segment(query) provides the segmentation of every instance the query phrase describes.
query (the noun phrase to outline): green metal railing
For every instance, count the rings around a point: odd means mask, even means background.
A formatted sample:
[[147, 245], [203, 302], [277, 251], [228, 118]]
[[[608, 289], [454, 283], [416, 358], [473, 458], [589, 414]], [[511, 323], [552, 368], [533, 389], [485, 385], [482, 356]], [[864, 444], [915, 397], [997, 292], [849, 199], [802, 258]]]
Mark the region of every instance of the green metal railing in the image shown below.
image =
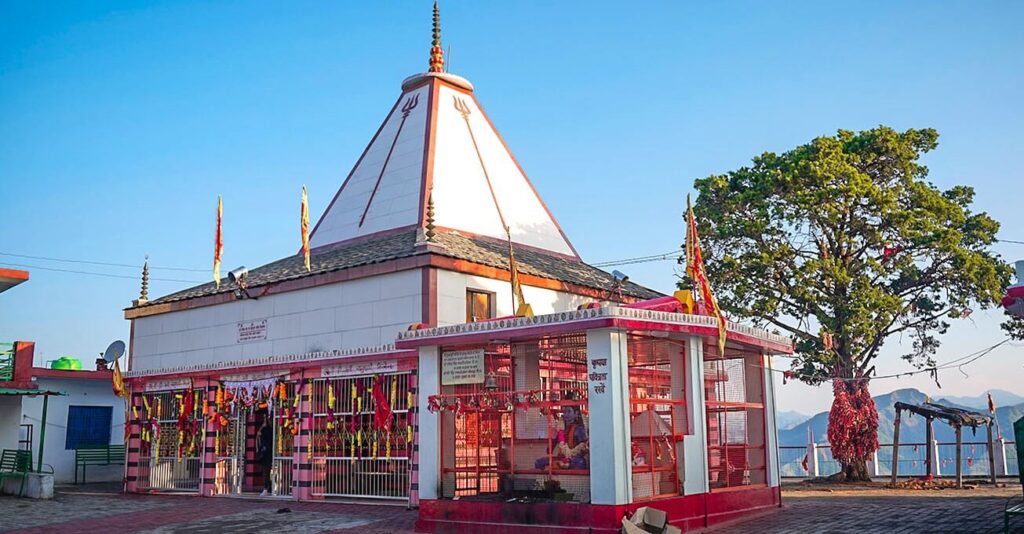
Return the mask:
[[15, 352], [13, 343], [0, 342], [0, 381], [7, 381], [12, 380], [14, 372], [14, 358]]

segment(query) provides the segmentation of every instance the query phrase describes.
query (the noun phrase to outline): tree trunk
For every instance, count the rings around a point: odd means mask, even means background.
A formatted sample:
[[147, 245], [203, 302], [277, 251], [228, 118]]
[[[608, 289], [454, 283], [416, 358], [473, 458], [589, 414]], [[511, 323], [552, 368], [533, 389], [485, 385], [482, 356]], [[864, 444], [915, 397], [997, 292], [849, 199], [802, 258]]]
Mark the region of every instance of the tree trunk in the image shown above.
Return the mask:
[[878, 438], [877, 431], [878, 423], [876, 406], [868, 390], [868, 381], [860, 379], [837, 379], [833, 381], [834, 399], [829, 415], [828, 436], [833, 457], [841, 464], [842, 470], [833, 477], [834, 480], [853, 482], [870, 480], [866, 464], [878, 447]]
[[835, 478], [840, 478], [844, 481], [851, 482], [869, 481], [871, 480], [865, 460], [859, 460], [848, 464], [842, 464], [840, 473], [843, 475]]

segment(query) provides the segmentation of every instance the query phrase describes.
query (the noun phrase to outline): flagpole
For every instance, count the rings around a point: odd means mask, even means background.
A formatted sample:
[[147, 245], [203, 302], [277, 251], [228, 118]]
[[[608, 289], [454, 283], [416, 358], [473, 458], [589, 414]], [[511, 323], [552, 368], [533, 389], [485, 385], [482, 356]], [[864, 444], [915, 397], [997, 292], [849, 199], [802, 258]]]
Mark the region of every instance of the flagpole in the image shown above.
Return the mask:
[[214, 254], [213, 277], [216, 286], [219, 290], [221, 278], [220, 274], [221, 258], [223, 247], [222, 222], [222, 217], [223, 207], [221, 194], [218, 196], [215, 237], [215, 249]]

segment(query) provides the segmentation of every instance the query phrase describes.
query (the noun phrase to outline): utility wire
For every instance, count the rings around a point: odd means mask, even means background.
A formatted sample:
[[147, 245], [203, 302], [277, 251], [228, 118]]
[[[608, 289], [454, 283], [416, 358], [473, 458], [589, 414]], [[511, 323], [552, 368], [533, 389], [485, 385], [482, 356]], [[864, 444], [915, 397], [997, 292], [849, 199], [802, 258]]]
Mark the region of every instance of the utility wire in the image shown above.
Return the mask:
[[[14, 263], [0, 262], [1, 265], [39, 270], [88, 275], [112, 278], [118, 278], [135, 280], [139, 280], [139, 276], [123, 275], [116, 274], [74, 270], [45, 267]], [[159, 278], [150, 278], [150, 280], [159, 281], [189, 283], [203, 283], [203, 281], [179, 279]]]
[[657, 261], [674, 260], [682, 256], [682, 251], [671, 251], [665, 253], [638, 257], [604, 261], [593, 263], [592, 266], [599, 267], [606, 267], [650, 262]]
[[[593, 263], [591, 265], [595, 267], [606, 267], [653, 262], [669, 260], [673, 260], [683, 255], [682, 250], [667, 252], [667, 253], [612, 260]], [[1024, 241], [1007, 239], [996, 239], [995, 241], [1000, 242], [1024, 245]]]
[[[37, 256], [17, 254], [5, 252], [0, 252], [0, 255], [20, 258], [68, 263], [75, 263], [105, 266], [122, 267], [141, 269], [142, 265], [129, 264], [83, 260], [60, 258]], [[196, 272], [206, 272], [210, 269], [202, 269], [175, 267], [167, 267], [150, 265], [149, 268], [156, 270], [166, 270]]]
[[[836, 377], [831, 378], [830, 380], [852, 381], [865, 380], [872, 381], [881, 379], [896, 378], [924, 373], [931, 373], [936, 371], [962, 367], [971, 363], [989, 354], [999, 347], [1009, 342], [1010, 338], [1006, 338], [998, 343], [961, 357], [925, 368], [893, 374], [873, 376], [857, 379], [848, 379]], [[772, 368], [771, 371], [784, 374], [789, 373], [787, 371]]]
[[[608, 267], [671, 260], [676, 260], [683, 255], [683, 251], [678, 249], [664, 253], [609, 260], [592, 263], [593, 267]], [[6, 252], [0, 252], [0, 256], [58, 262], [141, 269], [143, 265], [88, 260], [29, 255]], [[206, 268], [195, 268], [160, 266], [150, 265], [149, 269], [160, 270], [207, 273], [210, 269]], [[1024, 241], [1008, 239], [995, 239], [1000, 242], [1024, 245]], [[105, 275], [101, 273], [83, 273], [92, 274]], [[39, 269], [46, 269], [42, 267], [35, 267]], [[182, 280], [169, 280], [173, 281], [184, 281]], [[58, 271], [58, 269], [47, 269]]]

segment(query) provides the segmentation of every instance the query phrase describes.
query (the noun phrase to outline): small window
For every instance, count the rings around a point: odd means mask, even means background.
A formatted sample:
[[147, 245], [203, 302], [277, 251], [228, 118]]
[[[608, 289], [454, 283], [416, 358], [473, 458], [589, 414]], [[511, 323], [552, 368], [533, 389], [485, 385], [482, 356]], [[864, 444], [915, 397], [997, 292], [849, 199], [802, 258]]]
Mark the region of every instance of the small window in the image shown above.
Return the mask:
[[112, 407], [96, 406], [69, 406], [68, 414], [66, 440], [65, 448], [69, 450], [83, 447], [108, 445], [110, 442], [112, 414]]
[[466, 322], [474, 322], [494, 318], [493, 293], [484, 291], [469, 289], [467, 292], [467, 315]]

